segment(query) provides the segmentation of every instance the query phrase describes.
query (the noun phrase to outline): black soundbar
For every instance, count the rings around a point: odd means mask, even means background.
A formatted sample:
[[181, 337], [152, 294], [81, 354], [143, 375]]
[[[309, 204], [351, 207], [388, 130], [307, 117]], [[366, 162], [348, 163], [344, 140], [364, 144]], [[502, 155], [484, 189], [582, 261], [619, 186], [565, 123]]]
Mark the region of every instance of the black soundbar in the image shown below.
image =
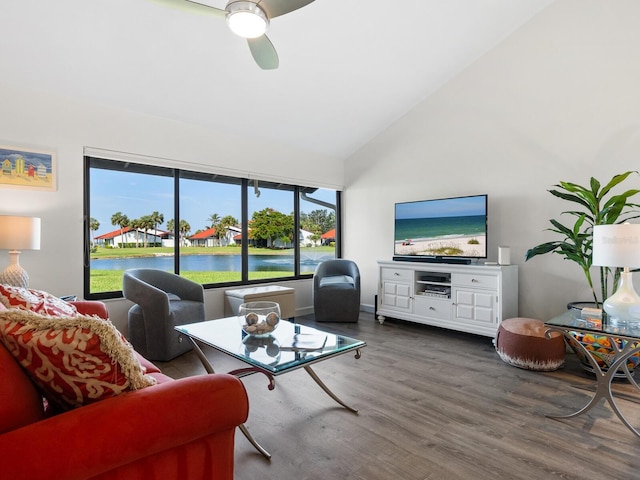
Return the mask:
[[426, 263], [458, 264], [467, 265], [471, 264], [471, 259], [467, 258], [447, 257], [435, 257], [413, 256], [394, 256], [393, 261], [421, 262]]

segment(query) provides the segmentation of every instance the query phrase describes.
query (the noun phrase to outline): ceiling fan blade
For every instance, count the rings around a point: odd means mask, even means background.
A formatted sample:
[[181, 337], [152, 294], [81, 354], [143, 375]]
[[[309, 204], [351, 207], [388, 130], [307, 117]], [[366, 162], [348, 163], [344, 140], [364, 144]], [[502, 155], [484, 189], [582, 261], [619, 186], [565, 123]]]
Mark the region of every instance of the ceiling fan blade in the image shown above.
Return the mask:
[[220, 17], [220, 16], [224, 17], [226, 13], [225, 10], [220, 9], [207, 5], [202, 4], [191, 0], [152, 0], [153, 2], [176, 10], [185, 11], [190, 13]]
[[247, 40], [252, 55], [259, 67], [266, 70], [277, 69], [279, 65], [279, 61], [277, 53], [273, 45], [266, 35], [263, 35], [259, 37]]
[[303, 7], [313, 2], [315, 0], [259, 0], [257, 3], [266, 13], [270, 20], [271, 19], [283, 15]]

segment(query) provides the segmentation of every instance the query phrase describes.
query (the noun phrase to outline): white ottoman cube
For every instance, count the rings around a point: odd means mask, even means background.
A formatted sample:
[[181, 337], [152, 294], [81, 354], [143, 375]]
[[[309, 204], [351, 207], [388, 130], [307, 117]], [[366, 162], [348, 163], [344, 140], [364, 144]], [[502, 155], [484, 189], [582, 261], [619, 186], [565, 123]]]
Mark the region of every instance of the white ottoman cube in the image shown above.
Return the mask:
[[295, 288], [272, 285], [268, 286], [261, 286], [229, 290], [225, 290], [225, 316], [230, 316], [237, 315], [239, 307], [242, 303], [261, 301], [269, 301], [276, 302], [280, 305], [281, 315], [283, 319], [295, 318]]

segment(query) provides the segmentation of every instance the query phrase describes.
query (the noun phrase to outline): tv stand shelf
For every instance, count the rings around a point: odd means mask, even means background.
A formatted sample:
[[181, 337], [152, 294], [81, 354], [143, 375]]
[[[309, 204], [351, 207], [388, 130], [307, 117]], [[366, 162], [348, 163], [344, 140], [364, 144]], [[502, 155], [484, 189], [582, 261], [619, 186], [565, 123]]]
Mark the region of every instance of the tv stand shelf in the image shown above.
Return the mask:
[[377, 307], [378, 319], [381, 324], [389, 317], [487, 336], [494, 337], [501, 321], [505, 318], [516, 317], [518, 313], [518, 270], [516, 265], [503, 266], [442, 264], [393, 261], [379, 261], [378, 303]]

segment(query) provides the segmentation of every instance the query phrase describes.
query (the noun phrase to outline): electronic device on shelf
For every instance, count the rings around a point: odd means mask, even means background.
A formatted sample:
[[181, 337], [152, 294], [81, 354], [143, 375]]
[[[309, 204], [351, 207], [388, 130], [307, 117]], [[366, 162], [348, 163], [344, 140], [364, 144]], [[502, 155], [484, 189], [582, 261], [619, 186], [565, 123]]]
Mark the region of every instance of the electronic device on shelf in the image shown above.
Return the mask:
[[459, 264], [469, 264], [474, 260], [487, 258], [488, 194], [476, 195], [396, 203], [394, 223], [394, 253], [393, 260]]
[[420, 277], [420, 281], [426, 282], [449, 283], [451, 279], [449, 274], [444, 274], [440, 275], [436, 274], [429, 274], [427, 275], [423, 275]]

